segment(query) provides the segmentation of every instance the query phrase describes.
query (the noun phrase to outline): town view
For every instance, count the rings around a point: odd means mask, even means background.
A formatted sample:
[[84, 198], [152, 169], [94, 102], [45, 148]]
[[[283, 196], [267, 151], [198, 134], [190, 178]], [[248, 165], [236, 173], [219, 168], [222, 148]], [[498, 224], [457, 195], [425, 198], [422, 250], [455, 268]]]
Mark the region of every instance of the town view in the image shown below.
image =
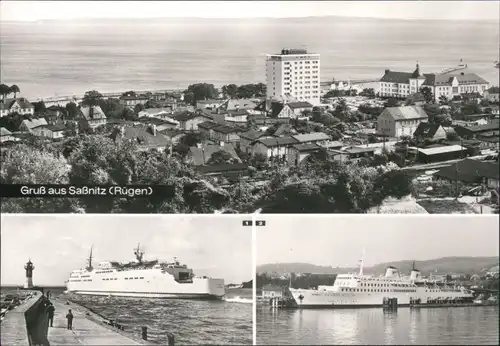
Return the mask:
[[498, 211], [498, 166], [499, 89], [474, 73], [460, 72], [467, 67], [464, 63], [438, 74], [427, 74], [417, 65], [408, 72], [385, 70], [379, 80], [319, 82], [319, 54], [310, 54], [305, 50], [283, 49], [280, 53], [267, 58], [267, 83], [235, 85], [231, 84], [218, 89], [212, 84], [202, 83], [190, 85], [186, 90], [132, 91], [114, 94], [104, 94], [92, 89], [81, 96], [34, 101], [22, 97], [22, 85], [1, 85], [1, 125], [2, 159], [1, 180], [2, 184], [116, 184], [175, 185], [175, 194], [158, 200], [130, 199], [113, 200], [56, 198], [52, 200], [14, 198], [2, 201], [2, 211], [7, 212], [79, 212], [244, 213], [256, 211], [282, 213], [490, 213]]

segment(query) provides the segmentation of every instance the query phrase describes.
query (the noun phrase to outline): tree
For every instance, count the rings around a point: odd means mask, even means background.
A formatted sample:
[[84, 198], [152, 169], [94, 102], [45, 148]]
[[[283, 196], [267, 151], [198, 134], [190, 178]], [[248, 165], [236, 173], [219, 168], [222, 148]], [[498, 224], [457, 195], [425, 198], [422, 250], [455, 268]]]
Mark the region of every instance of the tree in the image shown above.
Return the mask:
[[13, 84], [10, 88], [10, 92], [13, 93], [14, 93], [14, 98], [18, 97], [17, 96], [17, 93], [21, 92], [20, 91], [19, 87], [18, 86], [14, 84], [14, 86]]
[[70, 102], [66, 104], [65, 108], [67, 112], [67, 115], [68, 119], [77, 119], [79, 116], [79, 112], [80, 112], [77, 105], [74, 102]]
[[217, 98], [218, 94], [217, 90], [213, 84], [200, 83], [190, 85], [184, 93], [185, 95], [185, 100], [193, 105], [195, 105], [197, 101]]
[[489, 88], [488, 91], [490, 93], [499, 93], [500, 91], [500, 87], [496, 86], [493, 86]]
[[103, 96], [98, 91], [94, 90], [90, 91], [87, 91], [84, 96], [82, 100], [82, 105], [90, 107], [89, 108], [89, 114], [90, 118], [93, 118], [93, 113], [94, 107], [99, 105], [99, 103]]
[[143, 104], [137, 104], [136, 106], [135, 104], [134, 111], [137, 114], [139, 114], [139, 112], [143, 111], [145, 108]]
[[460, 138], [456, 132], [454, 131], [450, 131], [446, 133], [446, 139], [449, 141], [456, 141], [460, 140]]
[[439, 98], [439, 103], [442, 105], [447, 105], [448, 103], [448, 99], [445, 95], [441, 95]]
[[397, 107], [399, 105], [399, 101], [397, 99], [393, 98], [389, 98], [384, 104], [384, 106], [385, 108], [390, 107]]
[[207, 165], [211, 165], [226, 164], [234, 163], [235, 159], [228, 152], [223, 150], [219, 150], [219, 151], [213, 153], [207, 162]]
[[69, 169], [65, 159], [47, 151], [37, 149], [34, 147], [24, 144], [20, 144], [13, 148], [8, 150], [4, 155], [2, 159], [2, 164], [0, 170], [0, 180], [2, 184], [63, 184], [68, 183], [68, 177]]
[[0, 84], [0, 94], [2, 97], [3, 100], [9, 93], [10, 95], [10, 87], [8, 85], [4, 84]]
[[233, 99], [237, 97], [237, 94], [238, 86], [234, 84], [228, 84], [230, 85], [225, 85], [222, 87], [222, 91], [225, 97], [229, 97], [229, 98]]
[[382, 203], [385, 198], [390, 197], [394, 197], [399, 199], [403, 197], [407, 196], [413, 192], [413, 186], [411, 177], [403, 171], [399, 170], [392, 170], [387, 172], [376, 178], [373, 188], [373, 195], [374, 201], [378, 204]]
[[365, 88], [360, 92], [360, 96], [362, 96], [370, 98], [375, 98], [375, 90], [372, 88]]
[[32, 102], [32, 104], [34, 107], [34, 113], [41, 113], [46, 112], [47, 109], [45, 105], [44, 101], [40, 101], [36, 102]]
[[430, 87], [425, 86], [420, 88], [420, 92], [421, 92], [427, 104], [428, 103], [432, 103], [434, 100], [434, 96]]
[[255, 96], [255, 89], [253, 84], [244, 84], [246, 85], [242, 85], [237, 88], [237, 94], [238, 98], [243, 98], [241, 99], [247, 98], [251, 98]]
[[334, 111], [334, 115], [339, 118], [344, 119], [348, 118], [349, 114], [349, 108], [348, 108], [346, 100], [343, 98], [341, 98], [338, 103], [335, 110]]

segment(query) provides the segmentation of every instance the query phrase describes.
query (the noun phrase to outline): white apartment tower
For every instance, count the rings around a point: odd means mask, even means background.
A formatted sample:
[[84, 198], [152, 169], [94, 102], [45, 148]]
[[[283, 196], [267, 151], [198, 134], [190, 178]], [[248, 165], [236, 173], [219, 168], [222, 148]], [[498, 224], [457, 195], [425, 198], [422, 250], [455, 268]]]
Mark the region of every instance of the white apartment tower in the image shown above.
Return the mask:
[[308, 102], [315, 106], [320, 103], [320, 54], [315, 54], [309, 53], [304, 49], [282, 49], [281, 54], [271, 54], [267, 55], [266, 66], [267, 94], [267, 98], [284, 98], [290, 96], [300, 101]]

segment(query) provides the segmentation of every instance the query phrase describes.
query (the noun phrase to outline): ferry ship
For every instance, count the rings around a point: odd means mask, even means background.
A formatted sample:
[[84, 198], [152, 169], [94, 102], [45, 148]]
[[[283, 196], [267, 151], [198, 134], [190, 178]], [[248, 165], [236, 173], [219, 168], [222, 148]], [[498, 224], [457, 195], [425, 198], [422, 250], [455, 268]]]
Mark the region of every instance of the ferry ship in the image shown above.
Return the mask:
[[396, 298], [398, 306], [409, 306], [413, 304], [431, 304], [439, 302], [462, 303], [473, 301], [473, 292], [465, 288], [423, 280], [420, 271], [416, 269], [414, 264], [409, 277], [403, 277], [395, 267], [389, 266], [386, 270], [385, 275], [373, 276], [363, 274], [363, 265], [361, 260], [359, 273], [353, 274], [338, 274], [332, 286], [320, 286], [316, 289], [288, 289], [298, 308], [347, 308], [378, 307], [383, 306], [385, 300]]
[[66, 283], [67, 291], [78, 294], [90, 295], [153, 298], [207, 299], [222, 299], [225, 294], [224, 280], [206, 277], [196, 277], [191, 269], [174, 258], [174, 262], [147, 261], [143, 260], [144, 253], [140, 248], [140, 243], [134, 251], [135, 261], [127, 263], [121, 263], [113, 261], [100, 262], [95, 269], [92, 265], [92, 250], [91, 248], [87, 268], [72, 271]]

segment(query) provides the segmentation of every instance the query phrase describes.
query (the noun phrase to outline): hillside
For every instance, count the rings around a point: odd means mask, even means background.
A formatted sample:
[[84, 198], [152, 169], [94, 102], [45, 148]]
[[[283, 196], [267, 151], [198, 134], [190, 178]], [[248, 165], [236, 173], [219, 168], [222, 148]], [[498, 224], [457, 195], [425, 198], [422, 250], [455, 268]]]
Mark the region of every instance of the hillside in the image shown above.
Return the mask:
[[[427, 275], [431, 272], [446, 273], [469, 274], [480, 273], [489, 269], [493, 266], [498, 265], [499, 261], [499, 257], [445, 257], [441, 258], [415, 262], [416, 267], [421, 271], [423, 275]], [[257, 273], [268, 273], [275, 272], [280, 274], [291, 273], [304, 273], [327, 274], [357, 272], [360, 268], [347, 268], [323, 266], [305, 263], [280, 263], [276, 264], [265, 264], [257, 267]], [[408, 273], [411, 269], [413, 264], [412, 260], [400, 261], [381, 263], [371, 267], [364, 267], [364, 272], [368, 274], [382, 274], [388, 266], [392, 265], [399, 269], [401, 273]]]

